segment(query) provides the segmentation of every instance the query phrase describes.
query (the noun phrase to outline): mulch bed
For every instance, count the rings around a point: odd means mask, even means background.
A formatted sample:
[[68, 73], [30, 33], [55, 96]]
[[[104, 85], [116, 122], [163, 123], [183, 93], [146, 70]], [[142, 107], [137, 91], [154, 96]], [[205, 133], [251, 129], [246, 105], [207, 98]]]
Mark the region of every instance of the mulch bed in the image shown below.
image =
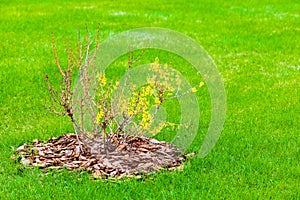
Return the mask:
[[34, 140], [32, 144], [25, 144], [17, 148], [16, 151], [22, 164], [32, 166], [36, 166], [42, 169], [58, 169], [79, 170], [85, 170], [92, 174], [96, 178], [107, 178], [112, 177], [116, 178], [129, 177], [137, 177], [142, 174], [146, 174], [164, 169], [168, 170], [181, 169], [188, 156], [181, 155], [176, 147], [165, 142], [141, 136], [121, 135], [111, 137], [107, 143], [99, 136], [94, 137], [93, 139], [74, 134], [65, 134], [57, 138], [53, 138], [46, 142]]

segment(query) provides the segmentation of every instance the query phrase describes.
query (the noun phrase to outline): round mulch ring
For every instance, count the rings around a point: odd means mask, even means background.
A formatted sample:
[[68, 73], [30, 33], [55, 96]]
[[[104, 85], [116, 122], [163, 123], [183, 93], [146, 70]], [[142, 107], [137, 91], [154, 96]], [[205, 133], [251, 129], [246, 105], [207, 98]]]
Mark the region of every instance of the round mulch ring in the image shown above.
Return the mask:
[[182, 164], [187, 158], [196, 155], [192, 154], [183, 157], [173, 145], [153, 139], [145, 137], [126, 135], [120, 135], [111, 137], [108, 141], [104, 142], [102, 138], [97, 136], [92, 139], [88, 137], [84, 137], [80, 135], [72, 134], [65, 134], [57, 138], [53, 138], [46, 142], [34, 140], [32, 144], [24, 144], [16, 149], [17, 155], [13, 157], [20, 157], [20, 162], [25, 165], [36, 166], [42, 169], [60, 169], [77, 170], [82, 169], [87, 171], [92, 174], [96, 178], [104, 178], [113, 177], [117, 178], [137, 176], [141, 174], [145, 174], [163, 169], [170, 170], [182, 168]]

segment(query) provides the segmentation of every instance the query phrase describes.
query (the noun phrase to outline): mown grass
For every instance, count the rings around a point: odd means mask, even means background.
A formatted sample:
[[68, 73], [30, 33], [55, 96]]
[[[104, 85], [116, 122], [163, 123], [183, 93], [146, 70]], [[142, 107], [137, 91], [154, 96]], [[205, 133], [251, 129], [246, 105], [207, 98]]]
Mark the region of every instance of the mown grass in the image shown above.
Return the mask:
[[[49, 1], [9, 1], [5, 0], [0, 2], [0, 104], [1, 108], [0, 123], [0, 199], [55, 199], [59, 198], [74, 199], [212, 199], [218, 198], [235, 199], [299, 199], [300, 171], [300, 139], [299, 135], [300, 125], [300, 59], [299, 55], [300, 43], [300, 4], [296, 1], [239, 1], [229, 2], [205, 0], [184, 2], [176, 0], [170, 1], [102, 1], [98, 2], [66, 1], [60, 4]], [[191, 37], [204, 47], [216, 63], [225, 83], [227, 98], [227, 118], [221, 137], [213, 151], [203, 159], [197, 158], [187, 163], [184, 172], [161, 173], [139, 180], [130, 180], [118, 182], [92, 181], [86, 173], [53, 172], [46, 174], [37, 169], [27, 169], [13, 162], [10, 157], [13, 153], [12, 148], [37, 138], [43, 140], [68, 132], [72, 132], [72, 124], [65, 118], [61, 118], [46, 111], [43, 106], [43, 100], [47, 92], [44, 88], [44, 72], [53, 76], [56, 72], [51, 49], [51, 32], [55, 32], [59, 44], [63, 36], [74, 35], [87, 24], [93, 32], [98, 22], [102, 24], [102, 38], [133, 28], [144, 27], [161, 27], [173, 29]], [[204, 115], [199, 133], [205, 133], [209, 122], [209, 103], [204, 103], [202, 115]], [[201, 144], [197, 141], [190, 149], [196, 149]], [[190, 74], [191, 81], [196, 77]], [[189, 74], [185, 67], [181, 69]]]

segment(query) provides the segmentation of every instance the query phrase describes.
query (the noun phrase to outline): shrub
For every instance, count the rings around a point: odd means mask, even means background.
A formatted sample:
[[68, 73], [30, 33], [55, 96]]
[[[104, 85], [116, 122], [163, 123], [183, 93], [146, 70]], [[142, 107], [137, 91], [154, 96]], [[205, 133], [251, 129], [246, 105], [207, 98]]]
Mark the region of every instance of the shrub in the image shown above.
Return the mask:
[[[128, 66], [126, 72], [123, 82], [114, 82], [106, 77], [105, 72], [93, 74], [90, 69], [94, 67], [98, 48], [99, 48], [99, 34], [100, 28], [98, 27], [97, 33], [93, 41], [89, 36], [88, 28], [86, 31], [86, 35], [85, 39], [81, 39], [80, 32], [78, 34], [78, 42], [75, 48], [65, 45], [68, 59], [68, 63], [66, 67], [61, 67], [56, 50], [54, 36], [52, 38], [52, 45], [54, 54], [55, 62], [60, 74], [61, 80], [61, 84], [59, 89], [54, 89], [51, 83], [48, 75], [46, 75], [46, 80], [50, 96], [50, 102], [49, 109], [53, 112], [60, 115], [67, 115], [71, 120], [76, 132], [92, 139], [96, 135], [101, 135], [104, 141], [108, 141], [112, 138], [119, 135], [130, 135], [135, 134], [139, 135], [146, 134], [156, 135], [165, 126], [177, 127], [183, 125], [162, 121], [156, 118], [158, 112], [164, 102], [169, 100], [178, 98], [190, 92], [197, 92], [198, 88], [203, 86], [203, 82], [185, 91], [181, 91], [181, 81], [180, 74], [176, 71], [171, 69], [167, 64], [161, 65], [158, 58], [150, 64], [149, 73], [147, 77], [147, 83], [139, 87], [130, 82], [130, 73], [133, 63], [139, 61], [144, 52], [135, 57], [133, 53], [129, 52]], [[92, 129], [87, 130], [86, 126], [85, 115], [87, 111], [91, 114], [92, 122]], [[75, 68], [78, 71], [79, 77], [77, 85], [73, 83], [74, 77], [73, 72]], [[74, 91], [81, 89], [81, 96], [74, 98]], [[74, 114], [79, 114], [79, 119], [75, 118]], [[80, 110], [74, 110], [75, 104]], [[129, 92], [132, 95], [124, 95]], [[97, 80], [96, 84], [91, 82]], [[94, 93], [89, 91], [96, 91], [94, 96]]]

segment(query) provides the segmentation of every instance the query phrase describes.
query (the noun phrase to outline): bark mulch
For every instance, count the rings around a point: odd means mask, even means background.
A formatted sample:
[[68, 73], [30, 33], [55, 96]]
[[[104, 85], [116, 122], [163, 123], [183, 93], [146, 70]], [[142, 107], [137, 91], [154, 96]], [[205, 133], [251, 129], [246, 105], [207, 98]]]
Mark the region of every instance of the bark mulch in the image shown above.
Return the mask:
[[42, 169], [54, 169], [85, 170], [92, 174], [96, 178], [105, 178], [112, 177], [116, 178], [129, 177], [138, 177], [139, 175], [157, 171], [163, 169], [170, 170], [183, 168], [182, 167], [188, 156], [194, 156], [194, 154], [186, 156], [180, 154], [176, 147], [163, 141], [158, 140], [145, 137], [128, 135], [120, 135], [111, 137], [107, 143], [100, 137], [94, 137], [93, 139], [74, 134], [65, 134], [57, 138], [53, 138], [46, 142], [34, 140], [32, 144], [24, 144], [16, 149], [17, 155], [21, 157], [20, 162], [25, 165], [36, 166]]

